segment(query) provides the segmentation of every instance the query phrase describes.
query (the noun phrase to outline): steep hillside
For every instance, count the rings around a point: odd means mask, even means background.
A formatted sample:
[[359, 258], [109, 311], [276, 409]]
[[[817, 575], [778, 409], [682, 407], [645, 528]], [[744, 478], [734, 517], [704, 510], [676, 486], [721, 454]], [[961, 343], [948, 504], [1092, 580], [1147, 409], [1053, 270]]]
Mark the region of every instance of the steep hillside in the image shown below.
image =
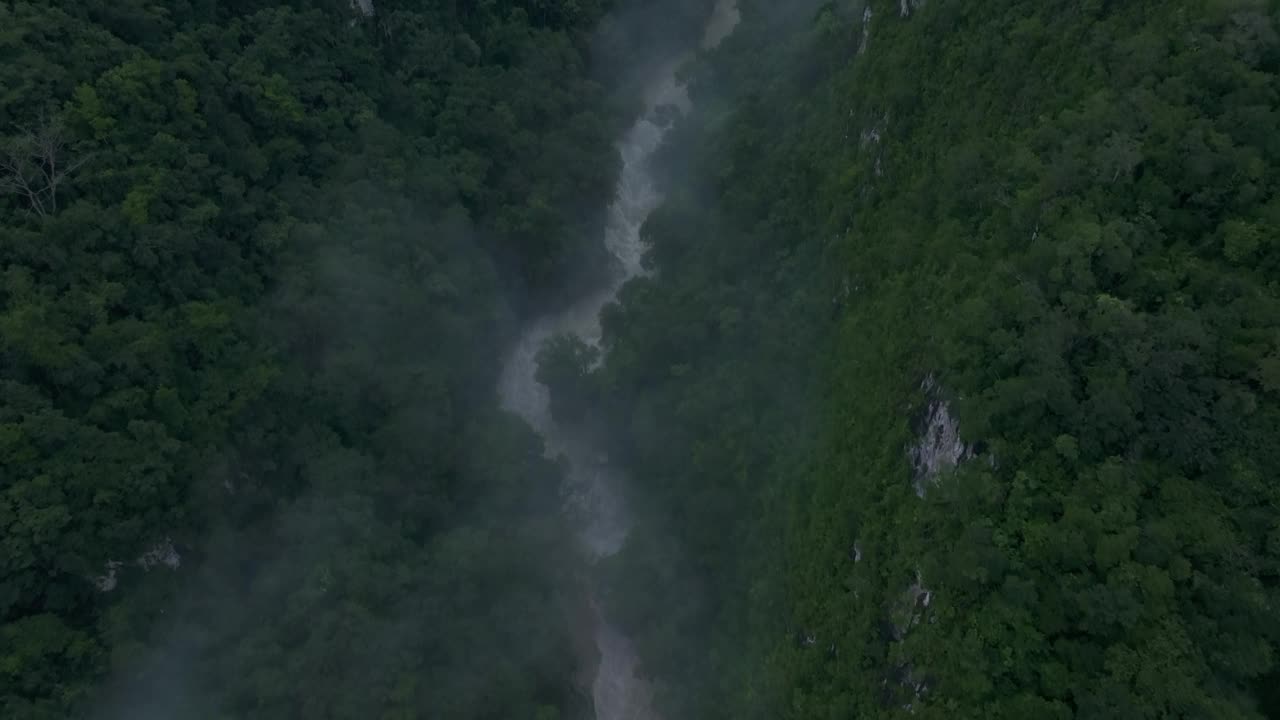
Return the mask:
[[674, 140], [666, 161], [676, 190], [647, 226], [656, 274], [633, 284], [607, 319], [608, 362], [591, 376], [650, 515], [614, 567], [617, 615], [626, 618], [673, 717], [996, 717], [1015, 718], [1264, 717], [1276, 662], [1280, 568], [1280, 453], [1272, 439], [1280, 432], [1280, 134], [1280, 6], [1273, 2], [885, 1], [794, 5], [745, 1], [742, 27], [720, 52], [695, 69], [705, 111]]

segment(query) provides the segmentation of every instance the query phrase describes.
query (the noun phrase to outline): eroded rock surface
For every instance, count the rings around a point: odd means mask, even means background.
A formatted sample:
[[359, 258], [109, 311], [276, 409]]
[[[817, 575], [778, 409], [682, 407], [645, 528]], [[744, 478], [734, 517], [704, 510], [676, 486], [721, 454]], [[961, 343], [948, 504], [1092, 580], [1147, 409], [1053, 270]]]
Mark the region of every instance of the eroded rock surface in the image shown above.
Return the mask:
[[960, 438], [958, 421], [952, 412], [950, 405], [944, 398], [933, 376], [929, 375], [921, 385], [928, 399], [925, 410], [918, 422], [917, 440], [907, 449], [913, 467], [913, 482], [917, 496], [922, 498], [941, 473], [972, 457], [974, 450]]

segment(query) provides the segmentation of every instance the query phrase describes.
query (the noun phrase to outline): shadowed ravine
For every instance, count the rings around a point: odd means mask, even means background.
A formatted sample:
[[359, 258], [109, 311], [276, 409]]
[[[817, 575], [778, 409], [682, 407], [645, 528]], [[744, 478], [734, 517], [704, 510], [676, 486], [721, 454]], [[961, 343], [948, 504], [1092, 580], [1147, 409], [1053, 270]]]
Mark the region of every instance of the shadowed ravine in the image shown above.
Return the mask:
[[[599, 288], [561, 312], [536, 318], [525, 327], [504, 365], [498, 385], [502, 407], [523, 417], [544, 439], [548, 456], [565, 456], [570, 468], [563, 492], [565, 507], [578, 529], [579, 538], [587, 554], [595, 560], [617, 553], [631, 528], [623, 497], [621, 470], [611, 466], [605, 456], [571, 428], [560, 427], [550, 416], [548, 390], [535, 379], [537, 352], [548, 338], [561, 334], [574, 334], [593, 346], [600, 343], [599, 313], [627, 281], [643, 272], [641, 261], [644, 251], [639, 228], [662, 199], [649, 173], [649, 160], [662, 141], [668, 126], [657, 119], [656, 109], [674, 105], [687, 113], [690, 104], [685, 88], [676, 80], [676, 71], [687, 57], [677, 57], [662, 65], [649, 84], [644, 113], [618, 143], [623, 164], [603, 240], [614, 262]], [[657, 717], [651, 707], [651, 692], [646, 680], [636, 675], [636, 657], [630, 641], [596, 610], [593, 632], [599, 656], [592, 692], [598, 720], [640, 720]], [[704, 49], [713, 47], [731, 32], [739, 19], [735, 0], [719, 0], [701, 42]]]

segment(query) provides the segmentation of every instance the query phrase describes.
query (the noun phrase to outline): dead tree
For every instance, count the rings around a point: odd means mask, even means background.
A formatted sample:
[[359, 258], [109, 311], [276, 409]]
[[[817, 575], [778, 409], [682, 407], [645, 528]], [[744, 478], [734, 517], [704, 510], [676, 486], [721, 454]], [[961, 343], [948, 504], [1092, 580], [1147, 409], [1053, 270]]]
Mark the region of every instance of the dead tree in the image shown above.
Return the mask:
[[8, 140], [0, 150], [0, 191], [17, 195], [25, 201], [30, 211], [43, 217], [57, 211], [59, 186], [88, 160], [88, 156], [75, 159], [68, 159], [64, 132], [60, 122], [42, 120], [38, 129], [20, 128], [18, 134]]

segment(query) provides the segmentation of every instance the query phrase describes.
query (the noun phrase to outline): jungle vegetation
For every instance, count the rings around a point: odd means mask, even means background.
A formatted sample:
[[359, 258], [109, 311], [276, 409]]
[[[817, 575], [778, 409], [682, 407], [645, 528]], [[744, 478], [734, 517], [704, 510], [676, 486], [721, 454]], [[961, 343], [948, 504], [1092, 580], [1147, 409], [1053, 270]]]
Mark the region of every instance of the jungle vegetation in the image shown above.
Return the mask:
[[503, 346], [519, 315], [568, 291], [587, 267], [618, 162], [611, 142], [626, 110], [605, 86], [607, 53], [589, 60], [604, 3], [512, 0], [460, 3], [378, 0], [370, 17], [345, 0], [147, 2], [87, 0], [52, 2], [0, 2], [0, 484], [0, 716], [7, 718], [559, 718], [590, 711], [576, 686], [565, 605], [576, 562], [557, 503], [558, 471], [527, 426], [497, 411], [492, 388]]
[[[1259, 0], [834, 2], [818, 4], [742, 3], [743, 23], [722, 48], [691, 71], [701, 112], [673, 135], [664, 166], [671, 192], [646, 227], [655, 273], [632, 284], [606, 318], [606, 364], [574, 382], [597, 394], [645, 512], [628, 547], [607, 572], [614, 589], [610, 605], [634, 636], [670, 716], [695, 718], [1275, 718], [1280, 591], [1280, 220], [1280, 4]], [[923, 414], [941, 402], [956, 421], [970, 458], [932, 479], [918, 498], [909, 454]]]

